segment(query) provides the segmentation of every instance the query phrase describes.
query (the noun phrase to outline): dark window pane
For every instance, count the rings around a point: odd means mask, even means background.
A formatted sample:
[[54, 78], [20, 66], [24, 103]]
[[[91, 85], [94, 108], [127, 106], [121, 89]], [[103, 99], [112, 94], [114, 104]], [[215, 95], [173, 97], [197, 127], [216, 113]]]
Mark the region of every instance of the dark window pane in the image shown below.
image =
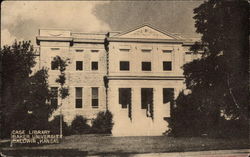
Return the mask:
[[153, 88], [142, 88], [141, 91], [141, 108], [143, 109], [147, 109], [148, 104], [152, 104], [153, 102]]
[[92, 99], [92, 108], [98, 108], [98, 99]]
[[151, 71], [151, 62], [142, 62], [142, 71]]
[[97, 87], [93, 87], [92, 90], [92, 99], [98, 99], [98, 88]]
[[92, 62], [91, 68], [93, 69], [91, 70], [98, 70], [98, 62]]
[[78, 108], [82, 108], [82, 87], [76, 87], [75, 90], [75, 107]]
[[171, 71], [172, 69], [172, 63], [169, 61], [164, 61], [163, 64], [163, 70], [166, 71]]
[[83, 62], [81, 61], [76, 61], [76, 70], [83, 70]]
[[77, 99], [81, 99], [82, 97], [82, 88], [80, 87], [76, 87], [76, 91], [75, 94], [77, 95], [75, 95]]
[[130, 67], [129, 66], [129, 62], [127, 61], [120, 61], [120, 70], [124, 70], [128, 71]]
[[163, 103], [167, 103], [173, 100], [174, 98], [174, 89], [172, 88], [163, 88]]
[[52, 61], [51, 64], [51, 69], [54, 70], [58, 70], [58, 64], [56, 62]]
[[94, 108], [98, 108], [98, 104], [99, 106], [98, 101], [98, 88], [97, 87], [93, 87], [92, 90], [92, 107]]
[[123, 105], [122, 106], [122, 108], [127, 108], [127, 106], [131, 104], [131, 88], [119, 88], [119, 104]]
[[82, 108], [82, 99], [76, 99], [75, 104], [76, 102], [75, 107], [78, 108]]

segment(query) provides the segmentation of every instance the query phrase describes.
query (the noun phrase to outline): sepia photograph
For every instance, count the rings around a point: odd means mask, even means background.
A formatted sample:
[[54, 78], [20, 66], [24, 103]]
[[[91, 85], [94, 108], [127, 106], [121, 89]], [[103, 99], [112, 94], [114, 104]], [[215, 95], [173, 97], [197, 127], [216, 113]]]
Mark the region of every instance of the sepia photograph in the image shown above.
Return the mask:
[[101, 0], [65, 1], [67, 0], [35, 1], [7, 0], [1, 2], [0, 94], [0, 157], [249, 157], [250, 153], [249, 88], [249, 60], [249, 0]]

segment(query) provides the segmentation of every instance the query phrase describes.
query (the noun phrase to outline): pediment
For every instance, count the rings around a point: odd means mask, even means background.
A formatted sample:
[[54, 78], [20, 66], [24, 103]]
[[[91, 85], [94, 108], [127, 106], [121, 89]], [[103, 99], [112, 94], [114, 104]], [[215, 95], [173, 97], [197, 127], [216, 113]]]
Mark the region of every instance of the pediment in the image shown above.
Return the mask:
[[116, 37], [125, 38], [141, 38], [146, 39], [144, 38], [149, 39], [176, 39], [178, 38], [174, 36], [176, 35], [172, 35], [172, 34], [161, 31], [158, 29], [152, 28], [151, 26], [145, 25], [144, 26], [125, 32], [115, 35]]

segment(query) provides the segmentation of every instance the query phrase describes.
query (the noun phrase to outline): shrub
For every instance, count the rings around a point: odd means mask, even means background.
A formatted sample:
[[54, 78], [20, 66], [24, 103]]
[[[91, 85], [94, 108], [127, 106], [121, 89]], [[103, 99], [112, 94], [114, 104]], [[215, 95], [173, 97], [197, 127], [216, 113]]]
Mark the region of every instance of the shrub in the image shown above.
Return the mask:
[[[60, 115], [57, 115], [56, 117], [55, 115], [53, 120], [49, 122], [49, 127], [52, 134], [60, 134]], [[64, 118], [62, 115], [62, 130], [63, 136], [71, 135], [72, 133], [71, 129], [70, 128], [64, 120]]]
[[90, 132], [90, 127], [87, 123], [87, 119], [82, 116], [78, 115], [74, 118], [74, 119], [71, 124], [72, 133], [77, 134], [91, 133]]
[[113, 127], [113, 116], [111, 112], [107, 110], [108, 111], [105, 111], [99, 112], [97, 116], [92, 123], [92, 131], [93, 133], [104, 134], [111, 134], [111, 131]]

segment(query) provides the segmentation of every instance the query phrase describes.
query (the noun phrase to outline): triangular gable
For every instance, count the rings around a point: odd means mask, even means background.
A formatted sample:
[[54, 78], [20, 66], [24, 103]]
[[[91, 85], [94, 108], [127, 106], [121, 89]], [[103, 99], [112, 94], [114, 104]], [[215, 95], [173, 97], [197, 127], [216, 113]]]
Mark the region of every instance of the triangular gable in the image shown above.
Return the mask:
[[118, 34], [113, 37], [128, 38], [136, 38], [159, 39], [178, 39], [178, 37], [170, 33], [164, 32], [158, 29], [154, 28], [151, 26], [147, 24], [144, 25], [125, 32], [121, 33]]

